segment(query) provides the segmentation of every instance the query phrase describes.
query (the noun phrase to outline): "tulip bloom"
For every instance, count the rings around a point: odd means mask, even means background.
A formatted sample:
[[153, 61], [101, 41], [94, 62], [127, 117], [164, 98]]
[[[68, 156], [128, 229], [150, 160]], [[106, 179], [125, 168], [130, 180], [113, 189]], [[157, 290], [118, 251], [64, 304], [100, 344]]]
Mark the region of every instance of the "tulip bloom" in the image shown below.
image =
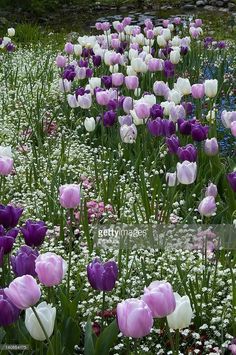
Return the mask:
[[218, 193], [217, 186], [215, 184], [211, 183], [210, 183], [207, 188], [205, 193], [205, 197], [210, 196], [216, 197]]
[[198, 207], [198, 210], [202, 217], [203, 216], [209, 217], [211, 216], [216, 212], [216, 208], [215, 197], [213, 196], [207, 196], [201, 201]]
[[136, 104], [135, 105], [134, 109], [136, 114], [139, 119], [147, 119], [150, 115], [150, 108], [148, 104], [144, 102], [139, 102]]
[[187, 184], [185, 185], [191, 184], [196, 180], [197, 172], [197, 166], [196, 162], [193, 162], [185, 161], [181, 163], [177, 163], [177, 175], [178, 181], [182, 184]]
[[231, 124], [234, 122], [236, 122], [236, 111], [229, 111], [223, 110], [221, 115], [221, 119], [223, 124], [225, 128], [231, 128]]
[[120, 330], [124, 336], [135, 338], [141, 338], [149, 334], [153, 325], [152, 313], [150, 309], [146, 303], [142, 300], [134, 299], [131, 298], [123, 301], [117, 305], [117, 315], [118, 325]]
[[66, 185], [62, 185], [59, 189], [60, 200], [60, 204], [65, 208], [73, 208], [73, 209], [79, 206], [80, 202], [80, 186], [76, 184], [64, 184]]
[[115, 261], [108, 261], [104, 263], [98, 258], [95, 258], [87, 267], [87, 276], [90, 284], [95, 290], [104, 291], [110, 291], [115, 287], [115, 283], [117, 279], [118, 275], [118, 267]]
[[236, 121], [234, 121], [233, 123], [232, 121], [230, 128], [231, 128], [231, 132], [234, 137], [236, 137]]
[[23, 210], [23, 208], [18, 208], [11, 205], [6, 205], [8, 206], [2, 205], [0, 203], [0, 224], [3, 225], [4, 228], [15, 228], [18, 223], [20, 217], [21, 217]]
[[200, 99], [204, 97], [205, 93], [205, 89], [203, 84], [196, 84], [192, 85], [191, 89], [192, 97], [196, 99]]
[[175, 330], [177, 329], [181, 329], [186, 328], [190, 325], [192, 317], [193, 317], [193, 312], [191, 306], [190, 301], [188, 296], [185, 296], [181, 297], [178, 293], [174, 293], [175, 298], [176, 302], [176, 307], [174, 311], [174, 312], [167, 316], [167, 321], [170, 328]]
[[47, 232], [47, 228], [44, 222], [42, 221], [37, 221], [27, 220], [25, 224], [21, 229], [21, 231], [25, 240], [25, 243], [29, 246], [40, 246], [43, 242], [45, 238]]
[[205, 95], [210, 98], [214, 98], [217, 94], [218, 88], [218, 80], [216, 79], [212, 79], [214, 80], [205, 80], [204, 85], [205, 91]]
[[10, 325], [18, 320], [20, 313], [20, 309], [17, 308], [10, 300], [5, 294], [3, 289], [0, 289], [0, 327], [5, 327]]
[[[52, 334], [54, 329], [55, 320], [56, 316], [56, 308], [45, 302], [41, 302], [36, 308], [35, 306], [35, 310], [41, 322], [48, 337], [49, 339]], [[32, 338], [38, 341], [42, 341], [46, 340], [46, 338], [41, 326], [40, 325], [32, 309], [28, 308], [25, 313], [25, 325]]]
[[166, 174], [166, 180], [167, 184], [169, 187], [173, 187], [177, 185], [178, 181], [177, 182], [177, 177], [176, 172], [172, 173], [168, 172]]
[[5, 156], [0, 156], [0, 175], [5, 176], [9, 175], [12, 172], [13, 168], [13, 159], [9, 157]]
[[35, 305], [39, 300], [41, 296], [40, 286], [39, 286], [34, 278], [30, 275], [23, 275], [25, 276], [18, 277], [11, 282], [9, 286], [9, 287], [4, 289], [5, 294], [15, 306], [19, 309], [24, 310], [30, 307]]
[[134, 90], [138, 88], [139, 84], [139, 80], [138, 77], [133, 75], [134, 76], [126, 76], [125, 79], [125, 83], [126, 87], [130, 90]]
[[180, 144], [179, 139], [176, 135], [171, 135], [171, 136], [166, 138], [166, 142], [168, 149], [169, 153], [172, 154], [176, 154], [178, 150]]
[[202, 141], [206, 139], [208, 134], [209, 128], [208, 126], [204, 126], [200, 124], [195, 124], [191, 126], [193, 127], [192, 128], [191, 133], [193, 140], [198, 141], [198, 142]]
[[32, 276], [34, 277], [37, 275], [35, 269], [35, 261], [39, 254], [37, 250], [33, 249], [28, 246], [21, 246], [16, 255], [11, 257], [11, 263], [13, 271], [17, 277], [22, 276], [27, 274]]
[[137, 129], [135, 125], [134, 124], [128, 125], [125, 124], [120, 127], [120, 132], [121, 140], [125, 143], [134, 143], [136, 139], [137, 135]]
[[161, 318], [165, 317], [170, 314], [175, 310], [176, 304], [174, 294], [172, 288], [172, 287], [168, 282], [162, 281], [153, 281], [148, 287], [144, 289], [144, 294], [142, 297], [142, 299], [149, 307], [151, 309], [153, 318]]
[[182, 95], [187, 95], [191, 94], [191, 85], [189, 81], [189, 79], [187, 79], [179, 77], [177, 80], [176, 84], [174, 86], [175, 90], [179, 91]]
[[60, 256], [56, 254], [51, 252], [48, 252], [43, 254], [39, 255], [35, 261], [35, 270], [38, 276], [39, 281], [44, 285], [48, 287], [55, 286], [61, 283], [64, 277], [67, 270], [67, 264], [65, 260]]
[[206, 139], [205, 143], [204, 144], [204, 150], [206, 154], [206, 155], [211, 156], [217, 155], [219, 151], [219, 146], [216, 138], [214, 137], [210, 139]]
[[233, 172], [232, 172], [227, 175], [227, 179], [233, 191], [236, 192], [236, 171], [235, 171]]

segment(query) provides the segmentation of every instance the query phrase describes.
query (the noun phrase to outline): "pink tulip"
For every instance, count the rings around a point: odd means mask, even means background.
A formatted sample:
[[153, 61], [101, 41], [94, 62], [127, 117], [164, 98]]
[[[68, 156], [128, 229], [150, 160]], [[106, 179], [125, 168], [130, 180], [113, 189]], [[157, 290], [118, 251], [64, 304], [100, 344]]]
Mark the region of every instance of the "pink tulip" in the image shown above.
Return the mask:
[[138, 88], [139, 84], [139, 80], [137, 76], [126, 76], [125, 79], [125, 83], [126, 87], [130, 90], [136, 90], [134, 89]]
[[112, 85], [115, 86], [121, 86], [123, 83], [124, 79], [124, 75], [121, 73], [113, 73], [112, 76]]
[[104, 106], [108, 105], [109, 102], [111, 97], [110, 93], [107, 89], [106, 91], [97, 91], [96, 94], [96, 99], [98, 104]]
[[150, 108], [148, 104], [143, 102], [142, 102], [135, 104], [135, 112], [136, 114], [139, 119], [145, 119], [149, 117], [150, 115]]
[[30, 307], [35, 305], [39, 300], [41, 295], [40, 287], [37, 283], [35, 279], [30, 275], [23, 275], [25, 276], [18, 277], [11, 282], [8, 288], [5, 288], [4, 291], [5, 294], [16, 307], [22, 310], [24, 310]]
[[56, 58], [56, 63], [57, 67], [61, 68], [65, 67], [65, 66], [67, 62], [67, 58], [61, 55], [58, 55]]
[[142, 296], [142, 300], [148, 305], [152, 312], [152, 316], [155, 318], [161, 318], [165, 317], [170, 314], [175, 310], [176, 304], [174, 294], [172, 288], [172, 287], [168, 282], [162, 281], [154, 281], [148, 287], [144, 289], [144, 295]]
[[44, 285], [48, 287], [54, 286], [60, 284], [65, 275], [67, 268], [67, 264], [63, 258], [62, 257], [51, 252], [47, 252], [47, 253], [39, 255], [35, 261], [35, 270], [38, 276], [39, 281]]
[[212, 216], [215, 212], [217, 207], [216, 208], [215, 197], [213, 196], [207, 196], [201, 201], [198, 207], [198, 210], [201, 215], [204, 216], [208, 217]]
[[65, 208], [76, 208], [80, 203], [80, 186], [76, 184], [65, 184], [67, 185], [62, 185], [59, 190], [60, 198], [60, 204]]
[[198, 99], [203, 98], [205, 94], [205, 89], [203, 84], [194, 84], [193, 86], [192, 84], [191, 90], [193, 98]]
[[148, 71], [152, 72], [161, 71], [163, 70], [163, 60], [161, 59], [153, 58], [148, 61]]
[[8, 175], [12, 172], [13, 168], [13, 159], [9, 157], [5, 156], [1, 156], [3, 157], [0, 157], [0, 175], [6, 176]]
[[117, 313], [118, 325], [120, 330], [124, 336], [135, 338], [141, 338], [149, 334], [153, 325], [153, 321], [152, 314], [150, 309], [144, 301], [136, 299], [128, 299], [123, 301], [117, 305]]
[[74, 46], [71, 42], [67, 42], [65, 45], [64, 50], [67, 54], [73, 54], [74, 50]]

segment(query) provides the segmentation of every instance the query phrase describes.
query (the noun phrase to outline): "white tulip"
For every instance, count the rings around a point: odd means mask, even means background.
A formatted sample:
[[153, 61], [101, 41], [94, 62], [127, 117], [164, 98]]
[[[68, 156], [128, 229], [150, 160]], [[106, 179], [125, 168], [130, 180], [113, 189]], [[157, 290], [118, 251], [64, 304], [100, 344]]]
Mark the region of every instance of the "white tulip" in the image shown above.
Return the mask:
[[75, 95], [73, 95], [69, 94], [68, 96], [67, 94], [67, 99], [68, 103], [71, 108], [75, 108], [79, 107], [79, 104], [77, 100]]
[[119, 65], [117, 64], [113, 65], [110, 65], [109, 70], [111, 73], [118, 73], [119, 71]]
[[131, 66], [134, 71], [138, 73], [143, 73], [147, 72], [147, 66], [145, 62], [140, 58], [135, 58], [131, 60]]
[[126, 72], [128, 76], [137, 76], [137, 74], [135, 70], [130, 66], [127, 66], [126, 68]]
[[171, 32], [169, 28], [164, 28], [166, 29], [163, 29], [162, 35], [166, 41], [169, 41], [171, 38]]
[[59, 81], [59, 90], [62, 92], [69, 92], [71, 88], [71, 81], [66, 80], [68, 79], [62, 79], [62, 77]]
[[178, 77], [177, 81], [174, 85], [174, 89], [179, 91], [182, 95], [187, 95], [191, 94], [192, 88], [191, 90], [191, 85], [189, 79], [185, 78]]
[[[45, 331], [49, 338], [52, 334], [54, 329], [55, 320], [56, 316], [56, 308], [45, 302], [41, 302], [35, 309], [40, 320], [43, 326]], [[46, 338], [42, 329], [32, 309], [28, 308], [25, 313], [25, 325], [32, 338], [39, 341], [43, 341], [47, 339]]]
[[169, 187], [172, 187], [176, 185], [178, 181], [177, 182], [177, 177], [176, 172], [172, 173], [167, 172], [166, 175], [166, 181]]
[[155, 103], [156, 105], [156, 99], [155, 95], [151, 94], [146, 94], [148, 95], [144, 95], [142, 99], [139, 101], [147, 103], [151, 108]]
[[157, 38], [157, 42], [160, 47], [164, 47], [168, 44], [167, 43], [164, 37], [162, 36], [164, 35], [158, 35]]
[[180, 46], [181, 42], [181, 38], [180, 40], [179, 36], [175, 36], [173, 37], [171, 43], [172, 41], [172, 46]]
[[138, 50], [131, 48], [129, 51], [129, 52], [128, 56], [131, 61], [133, 58], [137, 58], [138, 56]]
[[218, 80], [216, 79], [212, 79], [214, 80], [205, 80], [204, 84], [205, 90], [205, 95], [210, 98], [214, 98], [217, 94], [218, 88]]
[[84, 123], [85, 129], [89, 132], [91, 132], [95, 130], [95, 119], [92, 117], [86, 117]]
[[154, 35], [157, 36], [162, 34], [163, 28], [162, 26], [156, 26], [158, 27], [154, 27], [153, 32], [154, 30]]
[[161, 105], [164, 109], [164, 114], [165, 116], [169, 116], [170, 114], [170, 109], [173, 107], [175, 107], [175, 103], [172, 101], [164, 101], [160, 103], [162, 104]]
[[0, 146], [0, 157], [7, 157], [12, 158], [12, 150], [10, 146]]
[[100, 89], [101, 85], [101, 78], [97, 77], [93, 77], [89, 79], [89, 83], [91, 88], [94, 89], [97, 87], [99, 87]]
[[168, 101], [172, 101], [176, 104], [179, 104], [181, 100], [182, 95], [181, 94], [180, 92], [174, 89], [173, 89], [169, 91], [168, 96]]
[[82, 53], [82, 46], [79, 44], [75, 44], [74, 47], [74, 52], [76, 56], [80, 56]]
[[135, 142], [137, 135], [137, 129], [135, 125], [134, 124], [128, 125], [125, 124], [120, 127], [120, 134], [121, 138], [124, 143], [130, 143], [130, 144]]
[[181, 297], [178, 293], [174, 293], [176, 302], [176, 307], [174, 311], [174, 312], [167, 316], [167, 321], [170, 328], [175, 330], [177, 329], [181, 329], [189, 327], [190, 323], [193, 316], [193, 313], [190, 301], [188, 296], [185, 296]]
[[13, 28], [8, 28], [7, 33], [9, 34], [7, 35], [11, 37], [15, 36], [15, 29]]
[[168, 27], [168, 28], [171, 32], [174, 31], [174, 25], [173, 24], [169, 24]]
[[232, 122], [236, 121], [236, 111], [231, 111], [227, 112], [226, 110], [223, 110], [221, 115], [221, 119], [223, 124], [225, 128], [231, 128], [231, 126]]
[[170, 54], [170, 60], [172, 64], [178, 64], [181, 58], [180, 52], [178, 51], [171, 51]]

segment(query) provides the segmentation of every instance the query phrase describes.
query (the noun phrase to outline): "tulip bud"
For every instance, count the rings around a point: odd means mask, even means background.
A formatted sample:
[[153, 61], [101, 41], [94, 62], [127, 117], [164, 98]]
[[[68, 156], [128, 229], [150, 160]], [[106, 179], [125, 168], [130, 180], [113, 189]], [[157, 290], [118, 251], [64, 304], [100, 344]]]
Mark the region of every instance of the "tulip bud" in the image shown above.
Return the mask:
[[[41, 322], [48, 337], [49, 339], [52, 334], [54, 329], [54, 325], [56, 316], [56, 308], [50, 305], [45, 302], [41, 302], [36, 308], [35, 306], [35, 311], [37, 314]], [[42, 329], [41, 325], [40, 325], [36, 316], [31, 308], [28, 308], [25, 313], [25, 325], [32, 338], [38, 341], [42, 341], [46, 340], [46, 337]]]
[[218, 88], [218, 80], [216, 79], [212, 80], [205, 80], [204, 85], [205, 91], [205, 95], [210, 98], [214, 98], [217, 94]]
[[167, 184], [169, 187], [173, 187], [177, 185], [178, 182], [176, 172], [172, 173], [168, 172], [166, 174], [166, 180]]
[[8, 28], [7, 32], [9, 37], [11, 37], [15, 36], [15, 29], [13, 28]]
[[17, 277], [22, 276], [27, 274], [32, 276], [34, 277], [37, 275], [35, 269], [35, 261], [38, 256], [39, 255], [37, 250], [35, 248], [35, 250], [27, 246], [21, 246], [16, 255], [11, 257], [11, 262], [12, 268], [14, 272]]
[[213, 196], [207, 196], [201, 201], [198, 207], [198, 209], [199, 213], [203, 216], [209, 217], [213, 214], [215, 213], [216, 209], [215, 197]]
[[139, 84], [139, 80], [137, 76], [126, 76], [125, 79], [125, 83], [126, 87], [130, 90], [136, 90], [134, 89], [138, 88]]
[[74, 48], [73, 44], [71, 42], [67, 42], [65, 45], [64, 50], [67, 54], [73, 54]]
[[112, 291], [112, 290], [115, 286], [116, 281], [118, 276], [118, 267], [115, 261], [108, 261], [104, 263], [98, 258], [95, 258], [87, 267], [87, 274], [90, 285], [96, 290], [103, 291]]
[[179, 91], [182, 95], [187, 95], [191, 94], [191, 85], [189, 81], [189, 79], [185, 78], [187, 79], [179, 77], [177, 80], [176, 84], [174, 86], [175, 90]]
[[227, 179], [233, 191], [236, 192], [236, 171], [234, 171], [232, 172], [227, 175]]
[[210, 183], [207, 188], [205, 193], [205, 197], [210, 196], [216, 197], [218, 192], [217, 187], [217, 186], [212, 183]]
[[81, 56], [82, 52], [82, 46], [80, 44], [76, 44], [75, 46], [74, 44], [74, 54], [77, 56]]

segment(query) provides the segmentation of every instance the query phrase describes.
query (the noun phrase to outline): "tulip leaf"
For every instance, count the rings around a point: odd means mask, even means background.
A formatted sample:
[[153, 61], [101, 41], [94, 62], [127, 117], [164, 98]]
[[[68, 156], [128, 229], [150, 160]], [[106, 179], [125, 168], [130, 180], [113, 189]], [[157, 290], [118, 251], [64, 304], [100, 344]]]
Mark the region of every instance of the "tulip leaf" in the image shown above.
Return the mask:
[[105, 355], [109, 355], [110, 350], [111, 348], [115, 343], [117, 339], [117, 337], [119, 333], [119, 327], [118, 329], [116, 318], [109, 326], [104, 329], [104, 330], [98, 338], [96, 342], [95, 351], [95, 355], [99, 355], [101, 354]]
[[[90, 319], [88, 319], [88, 320], [85, 327], [85, 340], [84, 355], [95, 355], [94, 345], [93, 336], [92, 325]], [[101, 354], [103, 354], [102, 352]]]
[[62, 339], [63, 349], [62, 354], [65, 355], [69, 354], [73, 354], [74, 347], [80, 343], [80, 328], [76, 321], [73, 318], [69, 317], [63, 322], [63, 327], [61, 331], [62, 335]]
[[78, 304], [78, 297], [72, 300], [69, 300], [66, 295], [65, 295], [61, 289], [59, 289], [59, 295], [64, 315], [70, 317], [75, 318], [77, 310]]
[[4, 338], [6, 334], [5, 330], [2, 328], [0, 328], [0, 343], [1, 345], [2, 341]]

